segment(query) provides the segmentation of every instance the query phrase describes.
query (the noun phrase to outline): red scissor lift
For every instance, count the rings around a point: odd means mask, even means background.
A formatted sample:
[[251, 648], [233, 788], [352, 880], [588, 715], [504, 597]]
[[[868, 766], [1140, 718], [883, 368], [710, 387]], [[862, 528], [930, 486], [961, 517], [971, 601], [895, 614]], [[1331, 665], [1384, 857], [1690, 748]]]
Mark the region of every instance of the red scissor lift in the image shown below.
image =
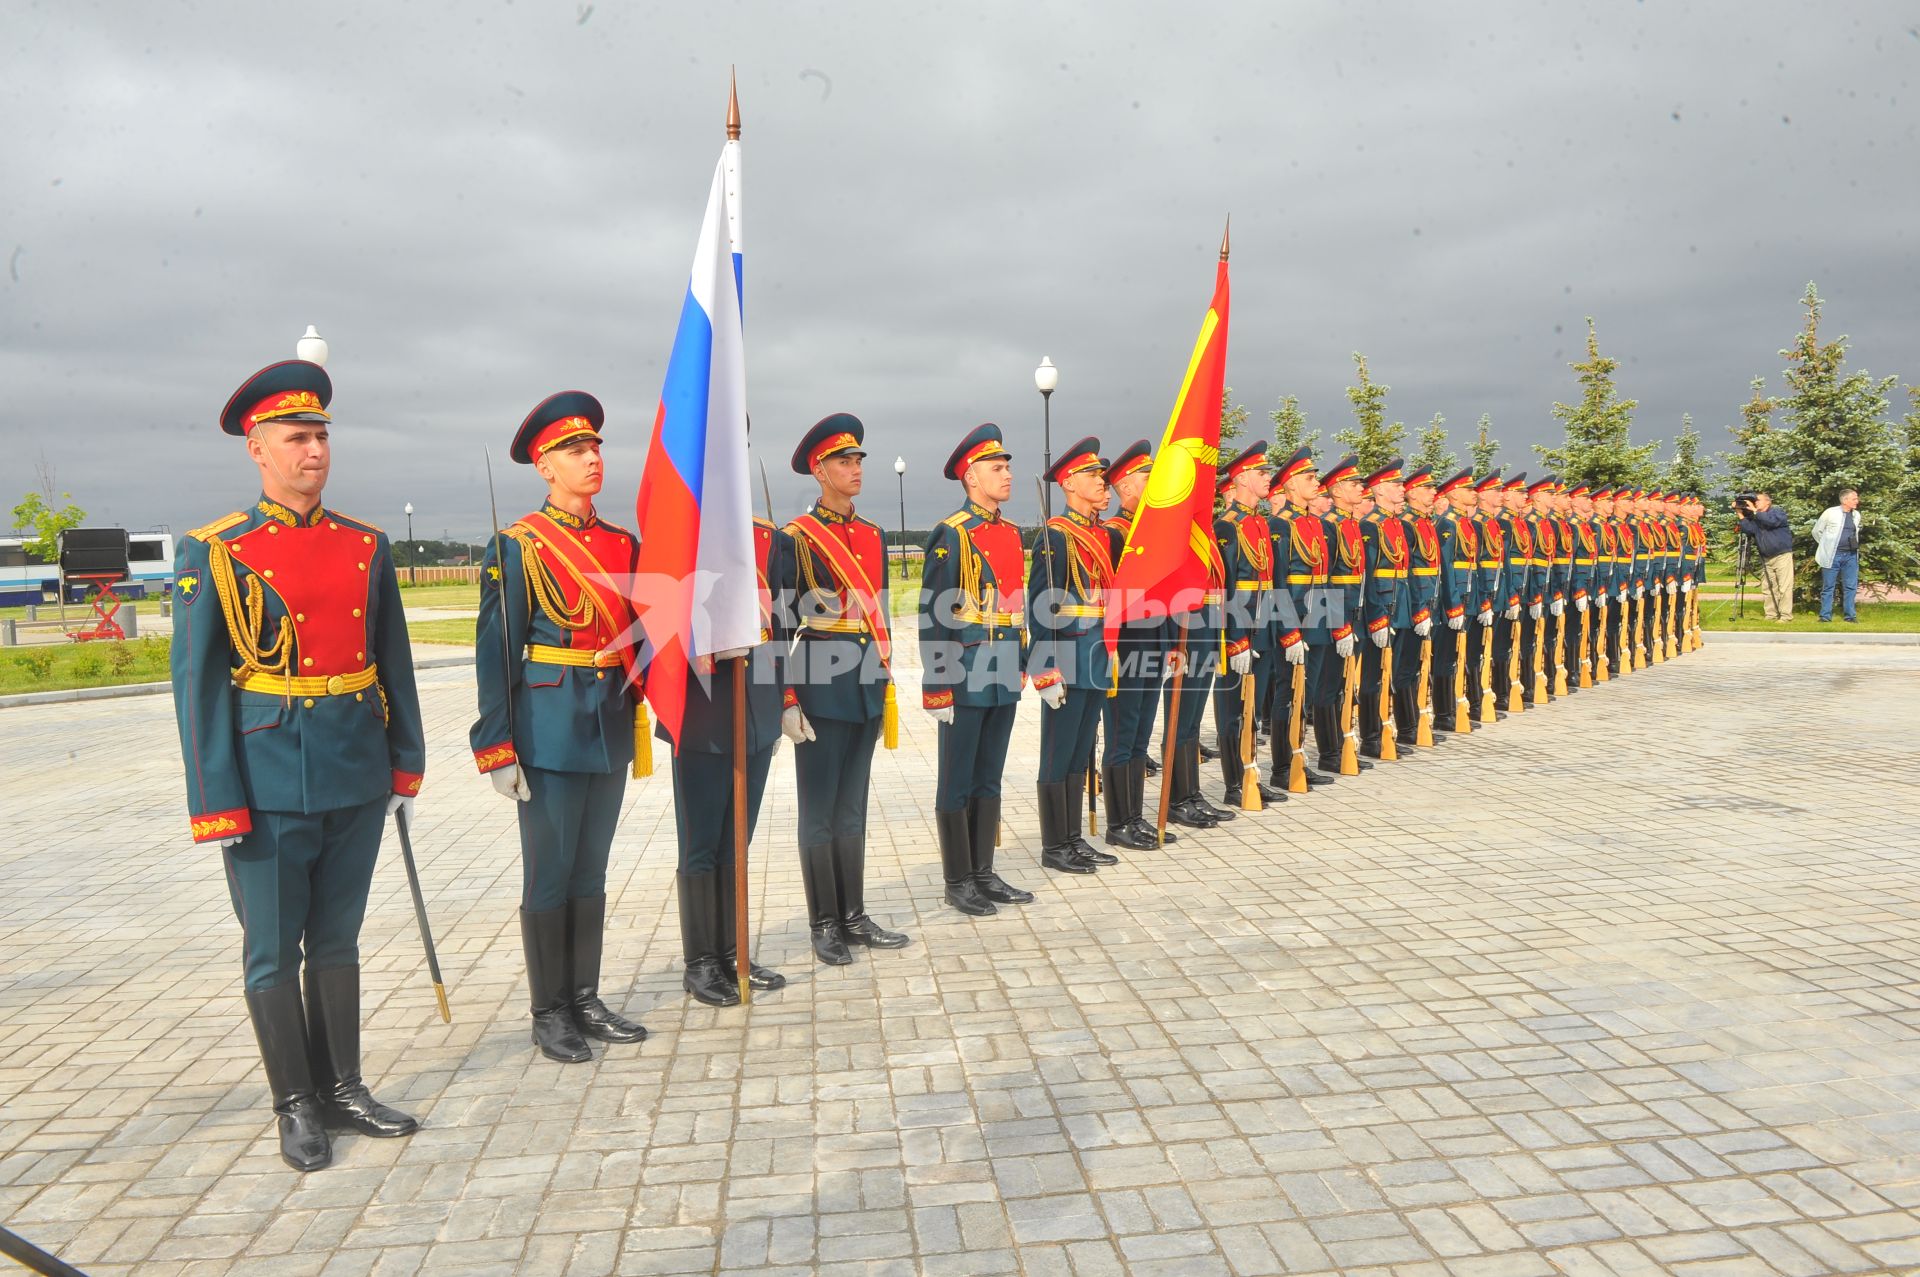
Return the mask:
[[79, 582], [94, 588], [89, 600], [97, 620], [91, 627], [69, 632], [68, 637], [76, 642], [104, 639], [124, 640], [125, 632], [115, 616], [122, 602], [112, 588], [129, 577], [129, 537], [126, 529], [110, 528], [76, 529], [64, 531], [60, 538], [61, 590], [65, 592], [68, 582]]

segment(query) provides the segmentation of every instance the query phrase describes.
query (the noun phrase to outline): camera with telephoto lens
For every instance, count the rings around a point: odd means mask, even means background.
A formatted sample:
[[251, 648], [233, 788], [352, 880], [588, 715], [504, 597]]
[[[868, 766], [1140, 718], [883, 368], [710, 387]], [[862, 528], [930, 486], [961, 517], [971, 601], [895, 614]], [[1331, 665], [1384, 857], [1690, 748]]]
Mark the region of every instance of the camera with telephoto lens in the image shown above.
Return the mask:
[[1750, 493], [1737, 493], [1733, 499], [1733, 504], [1736, 511], [1743, 517], [1752, 513], [1758, 494]]

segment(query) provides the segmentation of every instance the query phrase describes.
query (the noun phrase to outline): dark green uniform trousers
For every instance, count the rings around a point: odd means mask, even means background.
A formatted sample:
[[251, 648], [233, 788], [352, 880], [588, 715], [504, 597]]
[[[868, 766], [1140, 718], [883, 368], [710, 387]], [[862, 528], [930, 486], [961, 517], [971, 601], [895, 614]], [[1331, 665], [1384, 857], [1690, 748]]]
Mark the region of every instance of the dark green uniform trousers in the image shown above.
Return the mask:
[[230, 896], [242, 928], [245, 989], [256, 993], [298, 980], [302, 960], [315, 971], [351, 966], [359, 963], [358, 938], [366, 908], [372, 872], [378, 855], [388, 798], [384, 795], [367, 803], [320, 813], [253, 812], [253, 831], [223, 854]]

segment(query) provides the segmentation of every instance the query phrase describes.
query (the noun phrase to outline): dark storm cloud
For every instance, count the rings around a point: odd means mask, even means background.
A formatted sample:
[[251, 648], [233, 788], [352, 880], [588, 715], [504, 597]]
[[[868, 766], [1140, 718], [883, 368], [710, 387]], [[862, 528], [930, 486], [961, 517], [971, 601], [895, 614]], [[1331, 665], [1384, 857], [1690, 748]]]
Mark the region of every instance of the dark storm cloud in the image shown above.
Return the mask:
[[[1351, 351], [1363, 349], [1410, 429], [1442, 410], [1460, 447], [1484, 410], [1514, 464], [1552, 433], [1551, 402], [1569, 398], [1588, 313], [1640, 406], [1637, 436], [1668, 438], [1689, 410], [1717, 448], [1752, 375], [1776, 372], [1805, 281], [1817, 278], [1861, 365], [1913, 375], [1920, 358], [1911, 216], [1920, 184], [1912, 89], [1920, 45], [1900, 5], [1506, 6], [1114, 6], [585, 6], [521, 3], [435, 6], [14, 5], [5, 24], [4, 308], [0, 310], [0, 497], [26, 489], [40, 451], [96, 518], [187, 527], [244, 499], [252, 472], [212, 419], [234, 385], [315, 322], [332, 343], [339, 423], [332, 501], [392, 528], [411, 499], [422, 535], [476, 535], [487, 519], [480, 447], [501, 451], [523, 412], [552, 389], [586, 387], [610, 407], [611, 516], [626, 519], [720, 135], [727, 63], [739, 64], [745, 136], [750, 404], [783, 514], [805, 495], [784, 461], [803, 427], [836, 408], [864, 416], [875, 463], [864, 508], [895, 522], [894, 454], [909, 461], [908, 519], [923, 526], [953, 504], [936, 468], [961, 430], [984, 418], [1007, 426], [1021, 465], [1038, 468], [1041, 417], [1030, 371], [1043, 353], [1062, 366], [1055, 435], [1158, 436], [1204, 306], [1223, 216], [1234, 214], [1234, 305], [1229, 380], [1260, 426], [1281, 394], [1297, 393], [1322, 431], [1346, 425]], [[530, 500], [528, 476], [503, 469], [505, 506]]]

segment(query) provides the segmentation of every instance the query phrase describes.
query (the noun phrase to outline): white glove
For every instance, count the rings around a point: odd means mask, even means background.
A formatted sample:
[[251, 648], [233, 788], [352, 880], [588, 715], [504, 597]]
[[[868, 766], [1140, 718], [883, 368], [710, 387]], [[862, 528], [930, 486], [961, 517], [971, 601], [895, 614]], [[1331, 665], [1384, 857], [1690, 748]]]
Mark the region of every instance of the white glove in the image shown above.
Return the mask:
[[1623, 585], [1618, 588], [1618, 601], [1620, 605], [1624, 607], [1628, 600], [1628, 590], [1627, 586]]
[[1520, 608], [1518, 604], [1512, 604], [1507, 607], [1504, 614], [1504, 620], [1511, 621], [1517, 620], [1519, 616]]
[[1557, 618], [1563, 615], [1565, 610], [1565, 602], [1561, 599], [1556, 599], [1551, 602], [1550, 607], [1551, 615]]
[[1305, 663], [1308, 645], [1303, 640], [1283, 649], [1286, 661], [1291, 665], [1300, 665]]
[[1538, 603], [1528, 604], [1528, 615], [1530, 619], [1539, 620], [1543, 614], [1543, 605]]
[[1576, 597], [1575, 604], [1577, 612], [1583, 614], [1587, 612], [1590, 606], [1588, 598], [1584, 596]]
[[932, 709], [924, 711], [937, 723], [942, 724], [951, 724], [954, 720], [954, 709], [950, 706]]
[[1450, 630], [1457, 632], [1465, 630], [1466, 618], [1463, 613], [1462, 615], [1449, 617], [1447, 623]]
[[1669, 580], [1666, 584], [1666, 593], [1671, 596], [1678, 593], [1678, 582], [1674, 580]]
[[1683, 578], [1680, 583], [1681, 592], [1687, 594], [1693, 593], [1694, 587], [1694, 580], [1690, 578]]
[[395, 793], [390, 796], [386, 811], [389, 817], [399, 812], [403, 817], [403, 823], [410, 832], [413, 826], [415, 801], [415, 796]]
[[1644, 600], [1645, 594], [1645, 584], [1634, 586], [1633, 594], [1634, 600]]
[[1251, 650], [1247, 650], [1231, 655], [1228, 662], [1231, 672], [1236, 675], [1243, 676], [1251, 672], [1253, 657]]
[[1494, 621], [1494, 614], [1491, 609], [1477, 613], [1477, 619], [1483, 628], [1491, 628]]
[[1064, 704], [1067, 694], [1067, 690], [1064, 682], [1057, 682], [1043, 688], [1039, 689], [1039, 695], [1048, 709], [1058, 709]]
[[1383, 627], [1378, 630], [1370, 631], [1369, 636], [1374, 646], [1378, 649], [1385, 649], [1391, 641], [1392, 635], [1391, 627]]
[[219, 849], [223, 851], [238, 845], [243, 840], [245, 835], [229, 838], [222, 838], [218, 840]]
[[1342, 659], [1346, 659], [1352, 655], [1355, 645], [1355, 637], [1350, 634], [1345, 637], [1336, 640], [1336, 653]]
[[786, 739], [797, 744], [816, 740], [815, 733], [799, 705], [783, 708], [781, 719], [781, 730]]
[[1414, 631], [1417, 637], [1424, 638], [1428, 637], [1432, 631], [1432, 622], [1430, 618], [1417, 621], [1414, 626]]
[[531, 791], [520, 765], [516, 762], [488, 772], [487, 777], [498, 794], [522, 802], [531, 801]]

